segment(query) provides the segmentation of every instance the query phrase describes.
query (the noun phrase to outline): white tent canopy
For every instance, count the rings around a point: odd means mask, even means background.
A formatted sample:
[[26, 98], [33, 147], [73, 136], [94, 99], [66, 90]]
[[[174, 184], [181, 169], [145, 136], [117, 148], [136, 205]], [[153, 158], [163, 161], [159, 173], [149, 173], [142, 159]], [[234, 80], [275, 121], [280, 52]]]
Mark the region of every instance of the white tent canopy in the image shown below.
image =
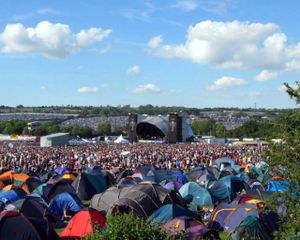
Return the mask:
[[113, 142], [116, 143], [120, 143], [127, 144], [130, 142], [121, 135]]

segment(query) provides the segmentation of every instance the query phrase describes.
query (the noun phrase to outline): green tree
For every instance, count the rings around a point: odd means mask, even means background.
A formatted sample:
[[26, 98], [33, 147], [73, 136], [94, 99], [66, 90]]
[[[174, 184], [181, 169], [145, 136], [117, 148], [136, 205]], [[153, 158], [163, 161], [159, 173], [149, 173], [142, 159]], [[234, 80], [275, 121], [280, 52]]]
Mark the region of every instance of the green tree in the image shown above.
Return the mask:
[[26, 126], [26, 122], [25, 121], [17, 120], [10, 120], [12, 121], [7, 121], [5, 124], [5, 128], [3, 129], [3, 133], [8, 134], [22, 134], [23, 132], [24, 127]]
[[71, 135], [75, 136], [86, 137], [92, 137], [93, 135], [93, 130], [91, 128], [77, 125], [74, 125], [71, 132]]
[[196, 135], [212, 135], [215, 127], [215, 123], [213, 121], [209, 120], [199, 120], [192, 122], [191, 126], [193, 130]]
[[[289, 114], [276, 123], [282, 134], [282, 142], [278, 144], [274, 144], [272, 147], [272, 154], [270, 159], [270, 163], [272, 170], [285, 179], [287, 179], [290, 183], [288, 191], [277, 193], [268, 204], [269, 208], [275, 210], [284, 205], [287, 213], [281, 216], [282, 224], [279, 230], [275, 234], [276, 239], [300, 239], [300, 166], [299, 168], [300, 160], [300, 110], [298, 109], [295, 113]], [[297, 88], [292, 88], [287, 84], [287, 91], [291, 97], [299, 104], [300, 102], [300, 86], [297, 81]]]
[[216, 124], [214, 130], [216, 138], [217, 137], [226, 137], [226, 129], [224, 125], [222, 124]]
[[3, 133], [5, 128], [5, 122], [0, 122], [0, 133]]
[[110, 135], [111, 133], [111, 124], [109, 122], [105, 122], [103, 123], [98, 125], [96, 129], [96, 134], [101, 135]]

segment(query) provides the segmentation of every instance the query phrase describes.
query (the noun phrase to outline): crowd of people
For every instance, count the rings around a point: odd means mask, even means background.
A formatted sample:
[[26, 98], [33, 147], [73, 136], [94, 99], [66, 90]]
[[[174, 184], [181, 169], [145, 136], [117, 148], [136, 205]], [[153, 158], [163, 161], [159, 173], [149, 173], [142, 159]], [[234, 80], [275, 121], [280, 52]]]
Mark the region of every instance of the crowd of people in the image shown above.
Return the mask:
[[11, 170], [22, 172], [26, 172], [30, 174], [39, 176], [52, 171], [60, 167], [66, 167], [78, 172], [94, 166], [99, 166], [105, 170], [112, 171], [121, 170], [127, 168], [134, 169], [144, 165], [150, 164], [163, 169], [179, 169], [183, 171], [188, 171], [200, 164], [213, 165], [215, 160], [221, 157], [227, 157], [234, 158], [239, 164], [256, 163], [265, 160], [263, 154], [269, 151], [268, 146], [245, 146], [223, 145], [210, 145], [205, 143], [193, 144], [175, 144], [171, 145], [165, 144], [139, 144], [129, 145], [100, 143], [75, 146], [50, 147], [42, 148], [29, 142], [0, 142], [0, 167], [2, 171]]

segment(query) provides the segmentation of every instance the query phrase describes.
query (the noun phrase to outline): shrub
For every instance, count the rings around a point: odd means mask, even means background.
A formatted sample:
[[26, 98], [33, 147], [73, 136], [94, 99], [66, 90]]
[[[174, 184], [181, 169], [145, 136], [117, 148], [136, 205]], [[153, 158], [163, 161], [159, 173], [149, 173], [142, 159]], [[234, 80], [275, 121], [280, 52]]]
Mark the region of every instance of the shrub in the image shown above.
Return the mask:
[[175, 236], [171, 236], [170, 233], [163, 229], [162, 225], [154, 225], [147, 221], [141, 218], [136, 217], [131, 215], [123, 214], [125, 215], [118, 215], [109, 217], [107, 222], [107, 226], [104, 232], [102, 233], [98, 230], [94, 231], [94, 233], [84, 238], [86, 240], [137, 240], [135, 239], [144, 240], [168, 240], [172, 239], [177, 240], [186, 239], [186, 234], [187, 233], [183, 232]]

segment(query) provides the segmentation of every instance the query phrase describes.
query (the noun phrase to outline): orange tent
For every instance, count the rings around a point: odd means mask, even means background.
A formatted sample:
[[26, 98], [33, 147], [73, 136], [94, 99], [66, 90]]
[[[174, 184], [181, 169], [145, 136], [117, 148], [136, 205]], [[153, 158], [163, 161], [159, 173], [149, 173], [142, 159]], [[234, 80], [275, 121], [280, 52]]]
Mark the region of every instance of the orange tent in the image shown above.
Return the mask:
[[0, 190], [4, 190], [6, 191], [17, 188], [21, 188], [27, 193], [29, 193], [33, 191], [40, 183], [41, 182], [37, 179], [33, 177], [28, 176], [27, 174], [21, 173], [17, 173], [13, 171], [7, 171], [0, 175]]
[[22, 173], [13, 173], [13, 180], [14, 184], [15, 184], [19, 186], [20, 186], [30, 177], [26, 174]]
[[10, 185], [6, 185], [2, 190], [4, 191], [8, 191], [14, 189], [21, 188], [19, 186], [12, 184], [8, 184]]
[[9, 171], [2, 173], [0, 176], [0, 182], [2, 183], [1, 186], [3, 185], [3, 187], [1, 189], [5, 186], [13, 183], [13, 171]]

